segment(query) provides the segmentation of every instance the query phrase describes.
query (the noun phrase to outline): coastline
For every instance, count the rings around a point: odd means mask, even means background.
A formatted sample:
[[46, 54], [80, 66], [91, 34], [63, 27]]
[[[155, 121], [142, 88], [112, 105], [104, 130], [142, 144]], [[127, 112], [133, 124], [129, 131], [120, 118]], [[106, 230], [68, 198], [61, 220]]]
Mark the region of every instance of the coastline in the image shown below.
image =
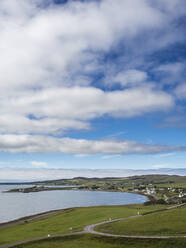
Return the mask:
[[142, 195], [146, 197], [149, 201], [153, 200], [157, 200], [158, 198], [154, 195], [152, 195], [146, 194], [142, 192], [138, 192], [130, 191], [132, 192], [126, 191], [124, 192], [130, 193]]
[[[58, 187], [54, 188], [47, 188], [46, 186], [46, 189], [43, 189], [39, 190], [41, 189], [34, 191], [29, 191], [23, 192], [24, 191], [19, 191], [19, 189], [14, 189], [6, 191], [3, 191], [3, 193], [27, 193], [25, 194], [30, 193], [35, 193], [45, 191], [50, 191], [63, 190], [61, 191], [65, 190], [84, 191], [101, 192], [108, 192], [125, 193], [129, 193], [141, 195], [145, 196], [148, 200], [157, 200], [157, 197], [154, 195], [145, 194], [144, 192], [138, 191], [139, 192], [133, 191], [123, 191], [107, 190], [101, 190], [93, 189], [95, 190], [89, 189], [84, 189], [78, 188], [78, 190], [75, 186], [74, 188], [70, 187], [66, 187], [62, 188]], [[30, 188], [28, 189], [30, 190]]]
[[17, 219], [6, 222], [0, 223], [0, 229], [3, 228], [16, 225], [18, 224], [25, 223], [29, 221], [31, 221], [44, 218], [56, 213], [66, 211], [74, 209], [72, 208], [63, 208], [65, 209], [60, 209], [47, 211], [36, 214], [31, 215], [22, 217]]
[[[63, 212], [71, 210], [78, 208], [84, 208], [83, 206], [81, 207], [76, 207], [68, 208], [56, 209], [43, 212], [27, 216], [26, 216], [13, 220], [1, 223], [0, 224], [0, 229], [7, 227], [13, 226], [19, 224], [24, 223], [35, 220], [40, 219], [47, 217], [48, 217], [53, 214], [60, 212]], [[114, 192], [119, 193], [117, 192], [124, 193], [129, 193], [138, 195], [142, 195], [144, 196], [149, 200], [153, 199], [151, 197], [151, 196], [143, 194], [143, 193], [136, 192], [120, 191], [108, 191], [90, 190], [85, 190], [83, 191], [88, 191], [105, 192]], [[105, 205], [108, 206], [123, 206], [132, 205], [136, 205], [137, 203], [135, 204], [130, 204], [112, 205]], [[97, 206], [86, 206], [89, 207], [100, 207], [103, 205], [99, 205]], [[141, 204], [140, 202], [139, 204]]]

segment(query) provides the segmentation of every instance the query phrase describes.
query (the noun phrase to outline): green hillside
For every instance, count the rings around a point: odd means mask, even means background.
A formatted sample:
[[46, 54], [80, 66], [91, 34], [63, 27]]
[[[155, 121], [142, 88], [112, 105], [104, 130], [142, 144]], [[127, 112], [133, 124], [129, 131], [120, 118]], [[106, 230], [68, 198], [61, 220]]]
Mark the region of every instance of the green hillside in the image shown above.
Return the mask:
[[98, 230], [102, 232], [118, 234], [129, 235], [164, 235], [164, 236], [168, 235], [172, 236], [176, 235], [180, 236], [181, 235], [186, 235], [186, 206], [183, 206], [183, 207], [166, 211], [158, 212], [146, 215], [143, 216], [138, 218], [121, 221], [113, 223], [107, 224], [97, 227], [97, 231]]

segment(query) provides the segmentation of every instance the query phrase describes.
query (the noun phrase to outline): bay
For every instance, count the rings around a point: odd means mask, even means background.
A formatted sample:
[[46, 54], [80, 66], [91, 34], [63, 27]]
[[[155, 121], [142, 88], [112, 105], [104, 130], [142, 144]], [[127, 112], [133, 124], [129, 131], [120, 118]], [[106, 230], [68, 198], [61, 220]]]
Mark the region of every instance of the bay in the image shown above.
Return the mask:
[[3, 191], [15, 188], [29, 187], [29, 185], [0, 185], [0, 223], [2, 223], [17, 219], [19, 218], [36, 214], [52, 210], [62, 209], [74, 207], [94, 206], [105, 205], [120, 205], [131, 204], [144, 203], [147, 199], [145, 196], [131, 193], [113, 192], [84, 191], [76, 190], [64, 190], [48, 191], [44, 191], [33, 193], [3, 193]]

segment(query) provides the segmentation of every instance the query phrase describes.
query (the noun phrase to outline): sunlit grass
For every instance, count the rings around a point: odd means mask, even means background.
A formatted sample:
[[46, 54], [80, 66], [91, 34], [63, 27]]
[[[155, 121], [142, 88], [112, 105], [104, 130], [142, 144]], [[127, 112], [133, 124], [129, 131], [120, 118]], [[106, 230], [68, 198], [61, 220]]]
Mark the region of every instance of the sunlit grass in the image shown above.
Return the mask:
[[84, 225], [87, 225], [107, 220], [110, 218], [114, 219], [116, 218], [125, 217], [129, 216], [136, 215], [139, 210], [141, 214], [142, 213], [157, 209], [164, 208], [164, 206], [154, 206], [132, 205], [127, 205], [123, 206], [108, 206], [94, 207], [76, 208], [63, 211], [54, 214], [48, 217], [26, 223], [18, 224], [14, 226], [0, 229], [0, 245], [30, 238], [44, 236], [48, 234], [54, 234], [67, 233], [72, 232], [68, 229], [72, 226], [72, 231], [78, 231], [83, 230]]
[[107, 224], [97, 227], [97, 230], [104, 232], [112, 233], [116, 234], [137, 235], [186, 235], [186, 206], [179, 208], [161, 212], [154, 213], [137, 218], [125, 220], [113, 223]]

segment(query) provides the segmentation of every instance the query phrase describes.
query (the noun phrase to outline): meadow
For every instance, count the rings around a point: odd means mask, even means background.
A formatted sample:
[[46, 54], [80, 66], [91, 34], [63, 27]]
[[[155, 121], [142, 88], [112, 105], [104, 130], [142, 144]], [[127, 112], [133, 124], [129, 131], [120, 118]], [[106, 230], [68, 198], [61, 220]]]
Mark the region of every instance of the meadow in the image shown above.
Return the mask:
[[[101, 222], [110, 219], [108, 218], [116, 219], [114, 218], [126, 217], [136, 215], [139, 210], [141, 214], [156, 210], [165, 208], [165, 206], [158, 205], [154, 206], [134, 205], [125, 205], [123, 206], [107, 206], [93, 207], [75, 208], [55, 213], [50, 216], [41, 218], [37, 220], [29, 221], [9, 227], [5, 227], [0, 229], [0, 246], [9, 243], [30, 238], [45, 236], [49, 234], [59, 234], [79, 231], [83, 230], [84, 226], [95, 223]], [[72, 230], [69, 229], [72, 227]]]
[[180, 248], [185, 248], [186, 246], [186, 240], [184, 239], [170, 239], [166, 240], [144, 239], [133, 239], [105, 237], [93, 235], [89, 235], [88, 234], [84, 235], [79, 235], [71, 237], [60, 238], [56, 238], [37, 242], [32, 242], [27, 244], [16, 246], [16, 248], [62, 248], [60, 247], [69, 248], [88, 248], [86, 247], [93, 248], [166, 248], [164, 247], [173, 248], [177, 247]]
[[129, 219], [113, 223], [107, 224], [97, 227], [97, 230], [108, 233], [128, 235], [162, 235], [166, 236], [167, 235], [173, 236], [176, 235], [180, 236], [181, 235], [186, 235], [186, 206], [184, 206], [179, 208], [165, 211], [158, 212], [150, 214], [145, 215], [138, 218], [133, 219]]

